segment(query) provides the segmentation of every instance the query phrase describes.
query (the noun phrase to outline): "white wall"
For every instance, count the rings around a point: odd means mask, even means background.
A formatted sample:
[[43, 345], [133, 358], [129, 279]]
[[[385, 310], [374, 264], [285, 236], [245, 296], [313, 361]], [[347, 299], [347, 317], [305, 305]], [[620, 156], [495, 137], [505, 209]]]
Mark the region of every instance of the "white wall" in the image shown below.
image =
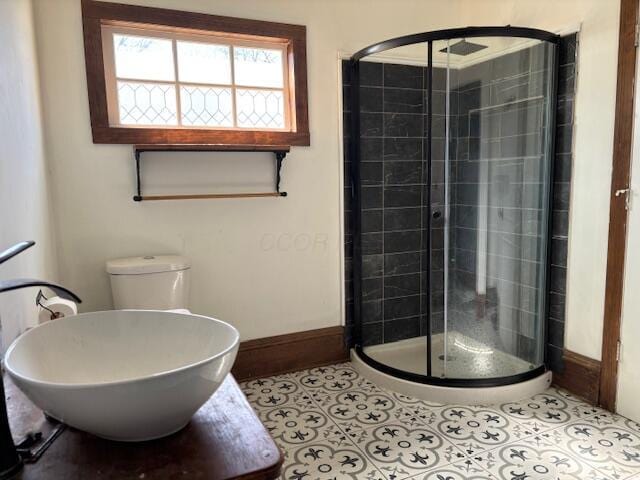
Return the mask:
[[578, 65], [578, 82], [575, 101], [574, 158], [571, 199], [568, 264], [566, 348], [592, 358], [601, 359], [602, 328], [604, 307], [607, 242], [609, 219], [609, 198], [612, 161], [619, 17], [619, 0], [492, 0], [464, 0], [462, 23], [478, 25], [493, 24], [509, 24], [533, 27], [554, 31], [565, 31], [581, 23]]
[[[47, 151], [53, 171], [59, 233], [61, 280], [85, 299], [84, 310], [111, 308], [108, 280], [103, 265], [108, 258], [140, 254], [181, 253], [193, 258], [192, 310], [224, 319], [239, 327], [243, 340], [340, 324], [341, 320], [340, 234], [341, 214], [341, 164], [338, 122], [340, 117], [337, 51], [354, 51], [380, 39], [412, 32], [460, 25], [457, 2], [406, 0], [401, 2], [349, 0], [215, 0], [139, 0], [137, 4], [307, 25], [311, 147], [293, 148], [283, 168], [283, 187], [290, 195], [285, 199], [252, 199], [134, 203], [131, 199], [134, 186], [131, 146], [92, 145], [89, 120], [79, 0], [36, 1], [36, 18], [42, 79]], [[144, 181], [168, 191], [209, 191], [271, 188], [273, 161], [268, 154], [159, 154], [143, 157]]]
[[[0, 266], [0, 278], [31, 277], [55, 280], [56, 270], [54, 236], [49, 219], [51, 213], [47, 180], [48, 176], [44, 157], [32, 8], [30, 0], [0, 0], [0, 143], [2, 147], [0, 151], [0, 250], [20, 241], [30, 239], [37, 242], [35, 247]], [[22, 291], [3, 293], [0, 297], [0, 319], [2, 330], [0, 352], [26, 327], [36, 323], [36, 312], [34, 301], [37, 292], [34, 288]]]
[[[283, 187], [291, 195], [286, 199], [194, 201], [137, 204], [131, 201], [134, 186], [131, 147], [91, 144], [84, 64], [79, 0], [36, 0], [37, 43], [41, 61], [47, 151], [53, 171], [62, 280], [86, 299], [85, 310], [110, 308], [109, 287], [102, 265], [107, 258], [148, 253], [178, 252], [193, 258], [192, 310], [226, 319], [238, 327], [245, 339], [334, 325], [341, 321], [340, 237], [341, 194], [337, 51], [352, 52], [368, 44], [405, 33], [468, 25], [524, 25], [562, 32], [581, 24], [578, 91], [576, 101], [576, 140], [569, 251], [567, 348], [599, 359], [601, 342], [616, 69], [619, 2], [606, 0], [460, 0], [453, 2], [441, 0], [303, 0], [135, 0], [128, 3], [303, 24], [307, 25], [311, 147], [294, 148], [284, 164]], [[207, 191], [217, 185], [219, 189], [269, 188], [272, 162], [266, 154], [156, 155], [144, 161], [145, 180], [159, 191]]]

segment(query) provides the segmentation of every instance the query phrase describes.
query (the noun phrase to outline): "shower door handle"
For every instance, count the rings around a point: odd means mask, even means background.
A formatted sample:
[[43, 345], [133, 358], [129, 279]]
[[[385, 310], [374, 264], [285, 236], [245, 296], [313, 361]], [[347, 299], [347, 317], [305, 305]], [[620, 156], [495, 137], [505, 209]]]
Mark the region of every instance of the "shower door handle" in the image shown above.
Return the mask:
[[434, 219], [439, 219], [441, 217], [442, 213], [438, 210], [437, 210], [432, 213], [433, 220]]

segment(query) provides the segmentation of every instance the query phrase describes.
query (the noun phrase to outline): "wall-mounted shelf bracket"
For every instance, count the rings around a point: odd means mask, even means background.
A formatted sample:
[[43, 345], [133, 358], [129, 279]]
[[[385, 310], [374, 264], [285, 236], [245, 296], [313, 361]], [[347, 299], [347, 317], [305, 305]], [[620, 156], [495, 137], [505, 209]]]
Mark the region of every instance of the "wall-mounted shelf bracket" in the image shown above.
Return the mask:
[[287, 192], [280, 192], [281, 174], [282, 162], [286, 156], [287, 152], [285, 151], [275, 151], [276, 165], [276, 192], [283, 196], [287, 196]]
[[[287, 193], [280, 190], [282, 163], [290, 150], [290, 146], [240, 145], [197, 145], [134, 145], [134, 152], [136, 176], [136, 194], [132, 197], [135, 202], [154, 200], [204, 199], [238, 198], [275, 197], [286, 197]], [[150, 151], [161, 152], [272, 152], [275, 156], [275, 192], [230, 193], [208, 194], [168, 195], [143, 195], [141, 181], [141, 153]]]

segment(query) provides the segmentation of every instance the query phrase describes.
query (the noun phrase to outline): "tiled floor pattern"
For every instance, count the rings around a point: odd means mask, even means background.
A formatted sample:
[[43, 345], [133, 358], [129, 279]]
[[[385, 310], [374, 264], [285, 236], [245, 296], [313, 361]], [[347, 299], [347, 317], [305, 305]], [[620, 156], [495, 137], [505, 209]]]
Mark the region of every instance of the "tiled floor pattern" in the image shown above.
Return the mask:
[[352, 479], [473, 480], [496, 479], [519, 480], [547, 479], [640, 480], [640, 424], [593, 407], [554, 387], [525, 401], [497, 405], [473, 406], [442, 405], [419, 400], [382, 389], [360, 377], [349, 363], [241, 383], [242, 389], [284, 453], [285, 461], [282, 478], [288, 480], [331, 480]]

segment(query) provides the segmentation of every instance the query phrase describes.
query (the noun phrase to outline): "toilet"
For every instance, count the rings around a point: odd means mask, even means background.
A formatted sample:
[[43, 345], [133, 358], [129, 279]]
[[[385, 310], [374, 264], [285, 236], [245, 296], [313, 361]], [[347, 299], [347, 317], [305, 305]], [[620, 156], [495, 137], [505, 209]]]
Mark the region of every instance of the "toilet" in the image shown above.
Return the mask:
[[149, 255], [144, 256], [116, 259], [107, 261], [106, 270], [110, 278], [114, 309], [188, 310], [188, 304], [190, 281], [190, 262], [186, 257], [174, 255]]

